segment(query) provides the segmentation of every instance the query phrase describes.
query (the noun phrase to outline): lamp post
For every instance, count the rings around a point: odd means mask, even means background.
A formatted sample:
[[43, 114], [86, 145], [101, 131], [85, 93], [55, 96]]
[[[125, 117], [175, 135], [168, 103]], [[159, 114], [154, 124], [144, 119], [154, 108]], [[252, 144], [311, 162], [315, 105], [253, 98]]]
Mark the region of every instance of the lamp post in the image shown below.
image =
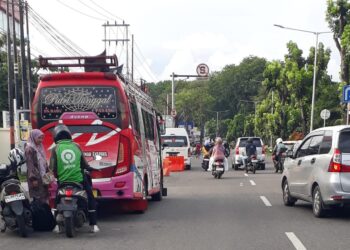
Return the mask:
[[216, 121], [217, 119], [216, 124], [216, 137], [218, 136], [219, 128], [219, 121], [218, 123], [219, 117], [219, 113], [227, 112], [231, 110], [216, 111], [208, 110], [206, 111], [211, 112], [215, 112], [216, 114]]
[[328, 33], [332, 33], [331, 31], [319, 32], [292, 28], [283, 26], [281, 25], [275, 24], [273, 25], [279, 28], [297, 31], [301, 32], [314, 34], [316, 37], [315, 54], [314, 61], [313, 76], [312, 101], [311, 108], [310, 127], [310, 133], [313, 129], [313, 125], [314, 111], [315, 98], [316, 84], [316, 67], [317, 59], [318, 41], [318, 36], [322, 34]]
[[261, 102], [259, 101], [254, 101], [244, 100], [240, 100], [240, 102], [254, 103], [255, 114], [254, 129], [254, 137], [256, 132], [256, 127], [257, 113], [256, 107], [257, 103]]

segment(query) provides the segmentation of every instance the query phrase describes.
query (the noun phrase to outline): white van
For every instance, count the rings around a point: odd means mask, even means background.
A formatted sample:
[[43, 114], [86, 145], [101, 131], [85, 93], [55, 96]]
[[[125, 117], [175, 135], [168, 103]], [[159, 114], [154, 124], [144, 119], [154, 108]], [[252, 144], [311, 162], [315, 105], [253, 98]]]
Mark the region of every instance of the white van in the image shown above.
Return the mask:
[[191, 149], [190, 144], [189, 137], [186, 130], [183, 128], [166, 128], [166, 132], [165, 134], [161, 136], [162, 145], [163, 145], [162, 157], [163, 159], [168, 156], [171, 155], [184, 156], [184, 159], [185, 167], [187, 170], [191, 169]]

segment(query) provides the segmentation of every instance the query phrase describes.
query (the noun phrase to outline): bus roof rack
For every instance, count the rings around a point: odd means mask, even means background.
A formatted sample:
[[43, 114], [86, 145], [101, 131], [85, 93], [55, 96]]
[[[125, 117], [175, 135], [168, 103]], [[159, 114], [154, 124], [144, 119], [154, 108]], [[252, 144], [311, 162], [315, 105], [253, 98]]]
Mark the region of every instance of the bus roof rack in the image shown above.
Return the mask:
[[137, 85], [136, 83], [131, 81], [128, 77], [122, 74], [115, 71], [114, 73], [118, 75], [124, 85], [126, 93], [131, 97], [133, 97], [135, 98], [144, 105], [150, 109], [154, 109], [153, 104], [152, 98], [145, 91], [142, 87]]
[[39, 66], [43, 68], [76, 67], [84, 67], [86, 72], [98, 71], [107, 72], [109, 71], [109, 67], [118, 67], [118, 60], [116, 55], [108, 56], [102, 54], [97, 56], [88, 56], [66, 57], [45, 57], [39, 56]]

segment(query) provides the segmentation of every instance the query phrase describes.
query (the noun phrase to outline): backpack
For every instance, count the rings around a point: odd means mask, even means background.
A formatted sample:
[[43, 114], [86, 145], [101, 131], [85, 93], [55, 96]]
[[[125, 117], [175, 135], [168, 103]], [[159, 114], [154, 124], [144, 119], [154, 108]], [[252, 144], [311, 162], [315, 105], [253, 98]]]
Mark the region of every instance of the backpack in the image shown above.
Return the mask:
[[51, 211], [50, 206], [46, 203], [41, 202], [40, 200], [34, 199], [32, 203], [31, 202], [32, 220], [32, 226], [35, 231], [52, 231], [56, 225], [56, 222], [54, 217]]

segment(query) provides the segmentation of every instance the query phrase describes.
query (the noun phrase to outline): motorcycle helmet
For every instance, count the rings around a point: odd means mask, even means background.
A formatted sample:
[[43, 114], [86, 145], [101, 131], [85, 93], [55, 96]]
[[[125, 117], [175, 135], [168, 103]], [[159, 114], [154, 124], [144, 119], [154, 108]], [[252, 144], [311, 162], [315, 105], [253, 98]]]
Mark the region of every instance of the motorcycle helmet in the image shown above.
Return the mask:
[[283, 142], [282, 138], [278, 138], [276, 141], [276, 144], [282, 143]]
[[221, 137], [217, 137], [215, 140], [215, 143], [220, 144], [224, 143], [223, 142], [222, 138]]
[[55, 143], [56, 143], [61, 140], [68, 139], [72, 139], [72, 138], [71, 134], [67, 126], [62, 124], [58, 124], [54, 129], [53, 134]]
[[8, 157], [12, 165], [13, 164], [19, 166], [25, 163], [25, 161], [26, 161], [24, 152], [20, 149], [19, 148], [15, 148], [11, 150]]

